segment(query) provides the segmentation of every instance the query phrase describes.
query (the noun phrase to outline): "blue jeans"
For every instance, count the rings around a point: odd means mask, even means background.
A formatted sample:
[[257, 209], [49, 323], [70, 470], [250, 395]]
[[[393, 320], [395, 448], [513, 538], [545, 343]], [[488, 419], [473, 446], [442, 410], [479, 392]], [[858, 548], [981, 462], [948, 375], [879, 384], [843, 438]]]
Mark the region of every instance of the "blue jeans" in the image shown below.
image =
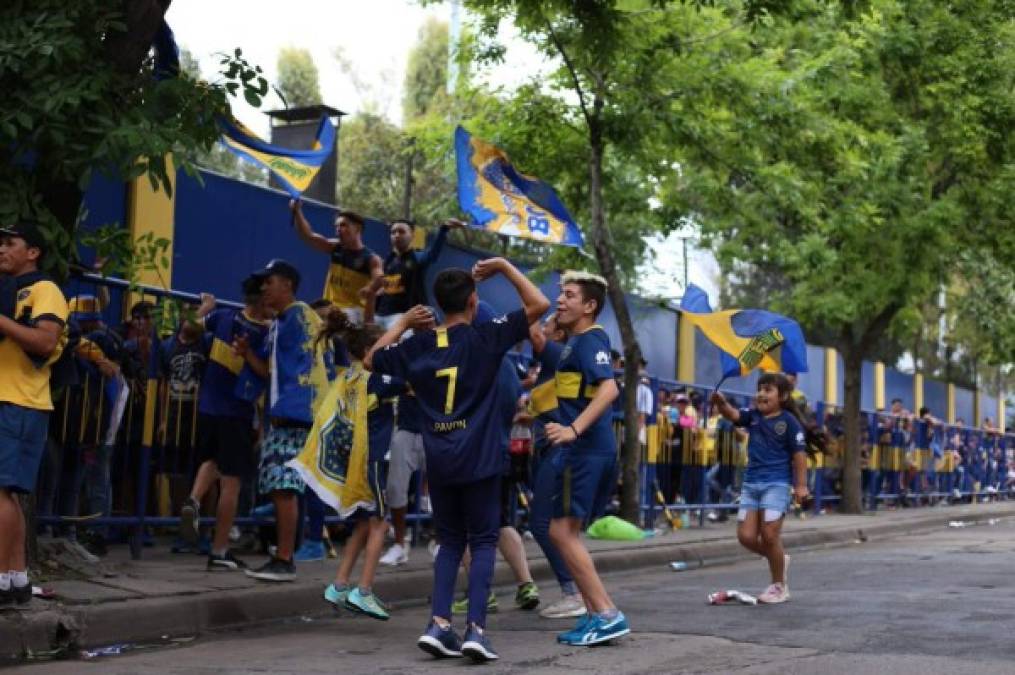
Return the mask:
[[783, 482], [745, 482], [742, 486], [740, 498], [740, 512], [755, 511], [762, 511], [766, 522], [777, 519], [768, 517], [777, 513], [781, 516], [788, 511], [791, 500], [790, 484]]
[[557, 480], [556, 470], [552, 458], [561, 451], [561, 447], [545, 449], [541, 455], [537, 452], [538, 459], [533, 471], [533, 496], [530, 509], [530, 530], [544, 553], [564, 593], [571, 594], [576, 592], [574, 580], [560, 554], [550, 539], [549, 528], [553, 513], [553, 493]]

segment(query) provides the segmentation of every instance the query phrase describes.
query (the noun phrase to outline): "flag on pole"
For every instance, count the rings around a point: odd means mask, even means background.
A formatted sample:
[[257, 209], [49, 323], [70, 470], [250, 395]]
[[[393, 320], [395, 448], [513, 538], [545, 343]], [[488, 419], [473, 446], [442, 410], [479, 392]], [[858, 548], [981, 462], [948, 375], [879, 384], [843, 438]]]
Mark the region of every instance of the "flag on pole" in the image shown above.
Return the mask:
[[334, 148], [336, 131], [334, 126], [326, 116], [322, 116], [312, 149], [306, 150], [298, 150], [274, 146], [264, 141], [238, 121], [219, 118], [218, 122], [222, 133], [220, 140], [224, 146], [239, 157], [264, 167], [273, 173], [283, 186], [294, 198], [298, 198], [308, 188], [323, 164]]
[[757, 368], [770, 372], [798, 373], [808, 371], [806, 345], [802, 330], [797, 322], [787, 317], [768, 311], [752, 309], [737, 309], [712, 312], [706, 292], [692, 283], [688, 288], [681, 303], [681, 310], [684, 317], [701, 330], [708, 340], [721, 351], [722, 378], [744, 376]]
[[583, 245], [582, 233], [551, 186], [537, 178], [522, 174], [515, 169], [504, 152], [492, 145], [472, 136], [460, 126], [456, 128], [455, 137], [459, 203], [462, 209], [472, 217], [472, 227], [501, 234], [578, 247]]

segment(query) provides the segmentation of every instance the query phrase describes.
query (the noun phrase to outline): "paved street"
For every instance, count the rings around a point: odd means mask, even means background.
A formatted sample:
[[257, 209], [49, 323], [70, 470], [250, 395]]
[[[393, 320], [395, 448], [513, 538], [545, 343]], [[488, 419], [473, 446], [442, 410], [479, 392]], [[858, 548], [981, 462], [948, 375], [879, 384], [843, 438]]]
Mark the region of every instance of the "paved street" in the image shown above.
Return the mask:
[[[732, 588], [758, 593], [767, 579], [761, 561], [676, 573], [666, 570], [611, 575], [608, 586], [629, 617], [635, 634], [616, 645], [591, 650], [556, 646], [553, 632], [569, 625], [505, 608], [491, 620], [492, 638], [503, 659], [485, 670], [492, 673], [896, 673], [1015, 673], [1015, 596], [1012, 592], [1015, 563], [1015, 521], [1005, 521], [992, 526], [941, 529], [933, 533], [850, 547], [796, 552], [790, 578], [793, 600], [783, 606], [706, 606], [705, 595], [711, 589]], [[204, 636], [187, 644], [77, 662], [44, 663], [25, 667], [27, 673], [196, 673], [227, 672], [414, 673], [453, 672], [465, 665], [457, 661], [434, 662], [414, 646], [415, 637], [426, 621], [426, 609], [419, 606], [402, 608], [388, 625], [349, 615], [319, 617], [243, 631]], [[500, 605], [509, 607], [512, 600], [504, 588]]]

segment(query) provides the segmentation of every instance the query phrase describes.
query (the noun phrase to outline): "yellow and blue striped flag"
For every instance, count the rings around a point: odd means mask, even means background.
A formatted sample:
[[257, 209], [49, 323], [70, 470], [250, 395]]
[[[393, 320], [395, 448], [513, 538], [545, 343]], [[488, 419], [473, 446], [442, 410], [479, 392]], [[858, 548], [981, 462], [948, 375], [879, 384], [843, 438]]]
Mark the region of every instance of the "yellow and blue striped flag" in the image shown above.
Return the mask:
[[515, 169], [504, 152], [492, 145], [472, 136], [460, 125], [455, 131], [455, 141], [458, 182], [458, 195], [461, 208], [471, 216], [473, 228], [546, 242], [579, 247], [583, 245], [582, 233], [551, 186], [536, 178], [522, 174]]
[[336, 129], [327, 116], [322, 116], [312, 150], [299, 150], [274, 146], [264, 141], [238, 121], [219, 118], [218, 122], [221, 130], [220, 142], [228, 149], [241, 158], [264, 167], [273, 173], [283, 186], [294, 198], [298, 198], [311, 184], [324, 162], [334, 149]]
[[703, 332], [706, 338], [720, 350], [722, 378], [744, 376], [757, 368], [770, 372], [802, 373], [808, 371], [806, 345], [802, 330], [797, 322], [784, 316], [763, 310], [749, 309], [745, 310], [737, 309], [713, 312], [710, 306], [707, 295], [700, 287], [690, 284], [685, 292], [680, 308], [683, 316]]

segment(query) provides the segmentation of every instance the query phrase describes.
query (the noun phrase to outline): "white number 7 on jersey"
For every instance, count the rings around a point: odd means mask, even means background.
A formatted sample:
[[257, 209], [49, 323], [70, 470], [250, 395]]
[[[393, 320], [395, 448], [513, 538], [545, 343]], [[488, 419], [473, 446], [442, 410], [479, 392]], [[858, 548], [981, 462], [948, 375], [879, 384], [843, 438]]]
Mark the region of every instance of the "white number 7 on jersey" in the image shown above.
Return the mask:
[[449, 367], [436, 371], [436, 377], [448, 377], [448, 383], [445, 407], [445, 414], [449, 415], [453, 413], [454, 401], [458, 367]]

